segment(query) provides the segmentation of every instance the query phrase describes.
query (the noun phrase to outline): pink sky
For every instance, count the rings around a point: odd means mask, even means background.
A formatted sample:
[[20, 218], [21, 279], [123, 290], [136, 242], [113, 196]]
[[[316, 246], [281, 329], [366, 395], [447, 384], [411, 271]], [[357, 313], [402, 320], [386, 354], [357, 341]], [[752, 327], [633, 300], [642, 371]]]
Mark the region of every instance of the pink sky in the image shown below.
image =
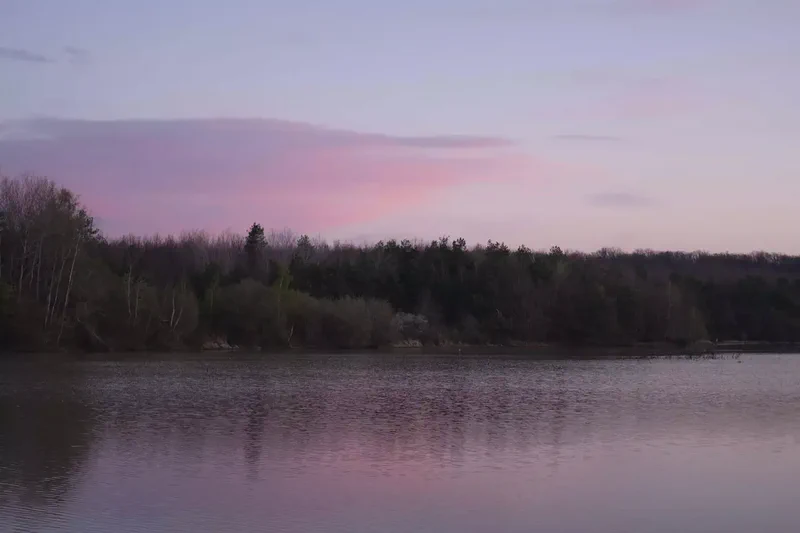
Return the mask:
[[347, 224], [364, 224], [391, 214], [407, 212], [442, 191], [471, 183], [497, 183], [535, 179], [540, 166], [506, 139], [462, 136], [405, 137], [358, 133], [273, 120], [220, 120], [96, 122], [47, 120], [25, 123], [25, 133], [0, 143], [0, 160], [5, 162], [6, 172], [16, 175], [28, 172], [47, 175], [77, 192], [111, 234], [121, 232], [170, 233], [192, 228], [218, 232], [229, 228], [243, 232], [254, 220], [275, 229], [287, 226], [298, 231], [320, 233]]
[[793, 201], [800, 196], [800, 161], [795, 153], [800, 134], [799, 2], [787, 0], [499, 0], [490, 6], [483, 0], [387, 3], [347, 0], [315, 7], [275, 1], [245, 2], [230, 10], [215, 0], [143, 0], [134, 4], [91, 0], [43, 4], [13, 0], [0, 3], [0, 77], [10, 80], [0, 101], [0, 169], [7, 174], [43, 174], [77, 191], [108, 233], [173, 233], [194, 229], [244, 231], [251, 222], [344, 240], [462, 236], [472, 243], [493, 239], [544, 249], [552, 245], [587, 250], [608, 246], [744, 252], [761, 249], [800, 253], [800, 214]]

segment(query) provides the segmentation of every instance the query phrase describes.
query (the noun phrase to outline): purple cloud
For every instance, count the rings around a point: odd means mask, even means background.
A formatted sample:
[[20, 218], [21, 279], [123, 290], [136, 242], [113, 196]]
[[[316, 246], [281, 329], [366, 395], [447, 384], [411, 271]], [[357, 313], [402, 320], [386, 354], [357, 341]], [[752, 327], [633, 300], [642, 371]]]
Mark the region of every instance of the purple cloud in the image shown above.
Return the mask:
[[71, 46], [65, 46], [63, 49], [64, 54], [67, 56], [69, 62], [75, 65], [83, 65], [88, 64], [91, 60], [91, 55], [89, 51], [79, 47]]
[[514, 151], [514, 143], [506, 139], [464, 136], [436, 136], [412, 137], [354, 132], [278, 120], [248, 119], [94, 121], [48, 119], [9, 124], [0, 140], [0, 165], [6, 174], [27, 172], [45, 175], [78, 192], [93, 211], [118, 231], [165, 232], [194, 228], [214, 230], [244, 227], [255, 219], [271, 227], [291, 226], [302, 231], [319, 231], [335, 225], [370, 220], [391, 211], [410, 208], [440, 189], [471, 182], [511, 179], [529, 175], [531, 161]]
[[24, 49], [18, 48], [0, 46], [0, 60], [5, 60], [40, 64], [53, 63], [52, 59], [44, 55]]

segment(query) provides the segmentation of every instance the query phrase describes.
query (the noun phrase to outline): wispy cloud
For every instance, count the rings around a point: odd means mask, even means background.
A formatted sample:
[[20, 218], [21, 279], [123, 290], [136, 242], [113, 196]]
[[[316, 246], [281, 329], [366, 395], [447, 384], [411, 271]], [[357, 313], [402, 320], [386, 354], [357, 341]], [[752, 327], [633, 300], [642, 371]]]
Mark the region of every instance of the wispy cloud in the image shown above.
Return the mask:
[[588, 142], [618, 142], [624, 140], [620, 137], [611, 135], [585, 134], [562, 134], [553, 136], [553, 139], [563, 141]]
[[[38, 64], [54, 64], [64, 60], [22, 48], [0, 46], [0, 60], [14, 61]], [[91, 55], [89, 51], [75, 46], [66, 46], [61, 49], [68, 63], [75, 65], [83, 65], [88, 64], [91, 60]]]
[[76, 65], [81, 65], [88, 64], [91, 60], [91, 55], [89, 51], [85, 49], [79, 47], [71, 46], [65, 46], [63, 49], [64, 54], [66, 55], [69, 62]]
[[609, 11], [613, 13], [624, 14], [655, 14], [684, 12], [696, 10], [708, 6], [713, 0], [614, 0], [608, 4]]
[[0, 60], [4, 60], [39, 64], [54, 63], [53, 59], [42, 54], [21, 48], [17, 48], [0, 46]]
[[653, 198], [632, 193], [624, 192], [604, 192], [588, 195], [586, 198], [588, 204], [596, 207], [613, 208], [633, 208], [654, 207], [659, 203]]
[[46, 175], [79, 192], [92, 209], [116, 228], [137, 232], [172, 231], [194, 227], [212, 230], [244, 227], [255, 219], [274, 227], [290, 226], [302, 231], [319, 231], [338, 225], [368, 221], [387, 213], [411, 209], [437, 192], [466, 183], [529, 178], [538, 168], [507, 139], [455, 135], [415, 137], [356, 132], [276, 120], [217, 119], [213, 120], [148, 120], [112, 121], [40, 120], [9, 125], [10, 134], [0, 139], [0, 163], [6, 173], [31, 172]]

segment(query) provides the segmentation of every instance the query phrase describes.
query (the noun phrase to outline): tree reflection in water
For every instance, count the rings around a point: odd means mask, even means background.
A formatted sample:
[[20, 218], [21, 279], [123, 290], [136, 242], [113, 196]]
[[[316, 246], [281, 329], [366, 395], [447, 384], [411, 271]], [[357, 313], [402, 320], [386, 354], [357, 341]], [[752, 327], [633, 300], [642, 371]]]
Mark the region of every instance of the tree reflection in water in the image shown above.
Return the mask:
[[40, 366], [14, 365], [13, 372], [3, 371], [0, 380], [0, 506], [9, 509], [23, 509], [26, 520], [36, 519], [38, 513], [29, 510], [57, 506], [69, 499], [70, 493], [77, 483], [89, 457], [94, 435], [95, 414], [84, 393], [80, 366], [56, 366], [45, 370]]

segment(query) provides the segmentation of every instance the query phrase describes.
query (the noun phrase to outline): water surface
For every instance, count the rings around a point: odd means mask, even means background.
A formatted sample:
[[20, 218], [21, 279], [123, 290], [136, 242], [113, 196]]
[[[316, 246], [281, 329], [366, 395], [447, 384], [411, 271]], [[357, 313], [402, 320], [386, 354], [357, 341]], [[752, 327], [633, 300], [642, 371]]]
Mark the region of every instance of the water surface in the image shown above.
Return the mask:
[[798, 484], [800, 477], [800, 355], [751, 355], [735, 360], [631, 360], [535, 361], [518, 358], [391, 356], [198, 357], [166, 360], [158, 356], [133, 361], [7, 362], [0, 364], [0, 531], [73, 532], [475, 533], [515, 532], [564, 533], [684, 532], [761, 533], [800, 531]]

